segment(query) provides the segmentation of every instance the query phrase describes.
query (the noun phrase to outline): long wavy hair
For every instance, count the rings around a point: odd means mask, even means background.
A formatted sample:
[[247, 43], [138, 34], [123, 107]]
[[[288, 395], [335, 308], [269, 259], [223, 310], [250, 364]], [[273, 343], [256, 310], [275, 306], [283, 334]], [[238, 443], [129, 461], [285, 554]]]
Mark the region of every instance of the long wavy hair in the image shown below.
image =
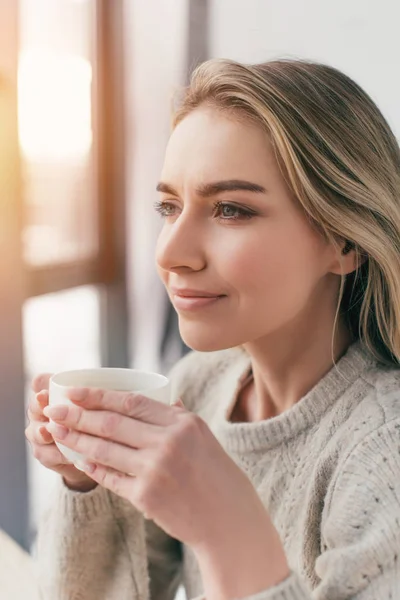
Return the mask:
[[174, 111], [173, 126], [177, 125], [186, 115], [201, 105], [208, 105], [241, 118], [249, 119], [265, 130], [269, 136], [280, 168], [290, 189], [301, 204], [310, 221], [325, 237], [339, 249], [339, 243], [344, 241], [355, 250], [358, 268], [348, 276], [342, 275], [332, 340], [332, 348], [339, 314], [343, 317], [354, 338], [362, 341], [377, 360], [389, 365], [400, 365], [400, 151], [398, 142], [381, 112], [365, 91], [349, 77], [335, 68], [311, 61], [282, 59], [254, 65], [245, 65], [229, 60], [216, 59], [205, 62], [195, 70]]

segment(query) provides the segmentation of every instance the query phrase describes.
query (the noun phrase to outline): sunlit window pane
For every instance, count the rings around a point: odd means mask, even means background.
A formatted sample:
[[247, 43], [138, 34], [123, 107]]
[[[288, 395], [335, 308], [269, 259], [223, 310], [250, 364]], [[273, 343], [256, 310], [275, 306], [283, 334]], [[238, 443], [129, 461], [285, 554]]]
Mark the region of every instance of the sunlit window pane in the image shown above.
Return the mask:
[[[87, 286], [80, 288], [28, 299], [23, 306], [23, 333], [26, 375], [26, 404], [30, 396], [30, 383], [32, 378], [39, 373], [81, 368], [101, 366], [99, 324], [100, 320], [99, 293], [96, 288]], [[45, 468], [28, 453], [28, 463], [30, 487], [30, 510], [32, 529], [36, 528], [38, 518], [46, 503], [50, 489], [57, 475]]]
[[21, 52], [19, 62], [19, 135], [22, 152], [27, 161], [43, 163], [74, 162], [83, 162], [90, 152], [92, 141], [91, 112], [91, 97], [92, 67], [87, 59], [76, 55], [57, 53], [49, 50], [27, 49]]
[[20, 47], [18, 81], [19, 134], [22, 162], [25, 227], [23, 231], [23, 251], [26, 262], [37, 265], [65, 262], [88, 258], [96, 254], [98, 247], [98, 237], [93, 139], [93, 70], [95, 50], [94, 23], [94, 0], [20, 0]]

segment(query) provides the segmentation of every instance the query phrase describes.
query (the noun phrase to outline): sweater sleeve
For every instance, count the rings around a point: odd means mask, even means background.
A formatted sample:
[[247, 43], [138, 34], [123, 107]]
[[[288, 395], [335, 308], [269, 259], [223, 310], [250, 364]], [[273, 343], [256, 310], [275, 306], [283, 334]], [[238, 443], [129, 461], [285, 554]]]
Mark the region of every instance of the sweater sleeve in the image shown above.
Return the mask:
[[[400, 420], [396, 419], [379, 427], [352, 450], [332, 485], [332, 491], [326, 499], [325, 514], [321, 529], [321, 554], [315, 562], [315, 572], [319, 581], [314, 589], [310, 590], [299, 576], [292, 572], [290, 576], [278, 586], [238, 600], [394, 600], [400, 597]], [[203, 595], [194, 600], [207, 600]]]
[[44, 600], [173, 600], [181, 580], [182, 555], [180, 542], [170, 537], [152, 521], [145, 521], [142, 515], [128, 502], [99, 486], [87, 493], [72, 492], [60, 481], [56, 489], [54, 501], [43, 516], [38, 534], [38, 574]]
[[43, 600], [149, 600], [149, 591], [144, 520], [142, 515], [129, 503], [99, 486], [87, 493], [74, 492], [68, 489], [60, 479], [49, 507], [42, 517], [39, 529], [37, 548], [37, 569]]
[[314, 593], [316, 600], [387, 600], [400, 598], [400, 569], [398, 557], [400, 550], [400, 420], [396, 418], [382, 425], [363, 439], [349, 455], [334, 484], [331, 495], [327, 499], [326, 516], [321, 529], [322, 553], [316, 561], [315, 570], [320, 582]]

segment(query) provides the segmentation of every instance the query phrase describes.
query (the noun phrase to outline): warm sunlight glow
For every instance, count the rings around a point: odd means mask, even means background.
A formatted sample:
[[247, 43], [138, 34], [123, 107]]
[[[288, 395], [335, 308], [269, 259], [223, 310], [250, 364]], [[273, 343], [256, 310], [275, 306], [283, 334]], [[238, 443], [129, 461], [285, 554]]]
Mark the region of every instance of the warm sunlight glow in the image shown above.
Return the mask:
[[19, 64], [19, 134], [21, 147], [26, 159], [36, 161], [50, 161], [79, 160], [86, 156], [90, 149], [92, 142], [91, 111], [91, 91], [92, 69], [89, 61], [80, 56], [50, 53], [44, 51], [31, 49], [21, 53]]

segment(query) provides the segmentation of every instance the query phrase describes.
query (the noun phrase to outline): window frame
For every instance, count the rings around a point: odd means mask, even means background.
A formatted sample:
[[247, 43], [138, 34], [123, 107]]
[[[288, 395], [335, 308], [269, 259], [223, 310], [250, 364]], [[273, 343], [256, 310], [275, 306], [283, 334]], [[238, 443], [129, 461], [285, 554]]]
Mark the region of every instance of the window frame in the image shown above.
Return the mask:
[[0, 1], [0, 120], [8, 126], [0, 138], [0, 200], [0, 243], [6, 251], [0, 261], [0, 314], [2, 318], [0, 326], [0, 475], [2, 479], [2, 492], [0, 496], [0, 526], [24, 548], [29, 549], [34, 533], [29, 531], [28, 475], [26, 447], [24, 433], [26, 376], [23, 361], [22, 309], [25, 299], [86, 285], [97, 285], [100, 301], [101, 366], [129, 367], [126, 256], [125, 130], [124, 83], [123, 0], [95, 0], [95, 23], [96, 51], [94, 63], [93, 106], [93, 144], [95, 160], [95, 191], [98, 215], [98, 252], [96, 256], [66, 263], [35, 266], [24, 263], [22, 251], [23, 211], [23, 193], [21, 181], [21, 161], [18, 135], [17, 94], [17, 77], [19, 50], [18, 38], [19, 18], [18, 2]]

